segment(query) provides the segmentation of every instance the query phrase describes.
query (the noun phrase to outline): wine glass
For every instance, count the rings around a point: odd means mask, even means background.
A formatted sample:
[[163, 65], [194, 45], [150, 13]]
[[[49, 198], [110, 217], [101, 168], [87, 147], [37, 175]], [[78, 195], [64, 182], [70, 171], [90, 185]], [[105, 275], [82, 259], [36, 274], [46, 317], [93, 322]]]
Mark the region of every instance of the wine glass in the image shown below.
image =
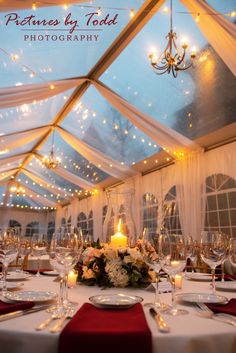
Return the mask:
[[45, 234], [40, 234], [42, 233], [37, 234], [35, 233], [32, 238], [31, 241], [32, 252], [33, 254], [37, 259], [37, 270], [36, 277], [40, 277], [40, 263], [42, 255], [46, 254], [47, 244], [47, 238]]
[[212, 278], [212, 294], [216, 294], [215, 285], [215, 268], [219, 265], [225, 260], [227, 252], [227, 238], [224, 234], [217, 231], [202, 231], [201, 234], [201, 240], [200, 249], [201, 259], [211, 268]]
[[192, 236], [187, 236], [185, 237], [185, 241], [186, 249], [187, 259], [190, 259], [191, 263], [191, 270], [192, 274], [194, 272], [194, 268], [198, 254], [199, 250], [199, 246], [197, 241], [195, 240], [193, 240]]
[[67, 276], [70, 270], [74, 268], [82, 251], [83, 239], [80, 234], [76, 234], [76, 232], [65, 232], [62, 230], [54, 233], [51, 242], [49, 251], [50, 263], [55, 270], [57, 270], [60, 276], [60, 289], [58, 301], [58, 310], [63, 311], [65, 306], [67, 307], [69, 305], [66, 292], [67, 288]]
[[0, 262], [2, 263], [3, 267], [3, 284], [2, 291], [3, 293], [7, 291], [7, 286], [6, 282], [8, 267], [10, 263], [16, 260], [17, 254], [18, 253], [17, 238], [10, 232], [4, 232], [0, 237]]
[[24, 270], [24, 264], [26, 257], [30, 254], [32, 250], [31, 245], [31, 243], [27, 237], [21, 237], [23, 238], [19, 238], [18, 243], [18, 260], [20, 263], [20, 270], [17, 271], [23, 274]]
[[159, 273], [161, 269], [161, 265], [159, 259], [159, 249], [158, 247], [159, 243], [158, 234], [156, 234], [149, 240], [151, 241], [143, 240], [143, 242], [141, 248], [142, 256], [143, 254], [143, 259], [145, 262], [149, 267], [151, 269], [155, 272], [155, 295], [154, 304], [158, 309], [162, 309], [166, 307], [164, 303], [161, 303], [160, 299], [159, 286], [159, 279], [160, 281]]
[[161, 234], [159, 240], [159, 250], [161, 267], [169, 276], [172, 287], [172, 305], [170, 309], [164, 310], [164, 313], [174, 316], [186, 314], [189, 313], [185, 310], [177, 308], [175, 300], [175, 293], [176, 289], [175, 282], [175, 276], [179, 273], [183, 271], [186, 265], [187, 256], [185, 244], [183, 235], [177, 234], [171, 234], [169, 235], [165, 234]]
[[231, 238], [229, 241], [229, 258], [230, 264], [234, 267], [236, 267], [236, 238]]

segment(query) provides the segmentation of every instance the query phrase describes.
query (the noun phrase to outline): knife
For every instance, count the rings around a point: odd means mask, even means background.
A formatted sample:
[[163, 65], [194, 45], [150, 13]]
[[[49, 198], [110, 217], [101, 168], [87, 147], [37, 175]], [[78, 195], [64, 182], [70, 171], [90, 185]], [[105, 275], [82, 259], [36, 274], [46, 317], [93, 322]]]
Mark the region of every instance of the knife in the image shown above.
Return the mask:
[[155, 320], [159, 330], [162, 333], [168, 333], [170, 332], [170, 328], [167, 324], [163, 317], [162, 317], [160, 313], [157, 312], [154, 308], [150, 308], [150, 313]]
[[49, 308], [52, 304], [49, 304], [45, 305], [41, 305], [36, 307], [30, 308], [32, 309], [20, 310], [9, 313], [0, 315], [0, 322], [3, 321], [18, 317], [22, 316], [36, 312]]

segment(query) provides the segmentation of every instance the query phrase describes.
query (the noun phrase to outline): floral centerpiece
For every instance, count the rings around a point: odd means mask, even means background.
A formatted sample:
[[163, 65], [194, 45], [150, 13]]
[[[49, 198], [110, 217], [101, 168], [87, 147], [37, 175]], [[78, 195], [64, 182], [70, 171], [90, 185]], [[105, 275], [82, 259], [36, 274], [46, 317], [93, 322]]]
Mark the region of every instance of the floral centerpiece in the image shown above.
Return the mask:
[[144, 287], [148, 286], [151, 282], [151, 278], [149, 274], [149, 268], [144, 261], [141, 253], [138, 248], [128, 248], [126, 247], [117, 249], [107, 245], [102, 246], [98, 245], [87, 247], [82, 253], [80, 262], [77, 265], [77, 269], [79, 273], [78, 278], [79, 281], [88, 285], [95, 285], [107, 287], [125, 287], [129, 286]]

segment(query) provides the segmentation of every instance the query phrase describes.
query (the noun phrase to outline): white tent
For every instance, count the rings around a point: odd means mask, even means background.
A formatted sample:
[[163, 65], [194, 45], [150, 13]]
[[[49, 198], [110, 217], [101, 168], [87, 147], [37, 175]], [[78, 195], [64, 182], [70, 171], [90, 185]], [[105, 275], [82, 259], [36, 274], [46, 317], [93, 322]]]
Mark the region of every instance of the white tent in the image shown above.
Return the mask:
[[[90, 2], [68, 1], [67, 6], [59, 2], [37, 2], [33, 10], [31, 1], [10, 1], [0, 4], [2, 28], [0, 50], [0, 134], [0, 178], [2, 217], [0, 224], [6, 225], [12, 217], [19, 220], [17, 209], [21, 209], [21, 214], [29, 210], [45, 211], [49, 223], [53, 217], [47, 211], [55, 210], [56, 226], [69, 219], [75, 226], [80, 220], [79, 215], [84, 214], [87, 222], [87, 230], [92, 219], [94, 238], [102, 235], [103, 210], [107, 203], [105, 188], [117, 185], [118, 191], [127, 188], [134, 190], [133, 211], [137, 234], [141, 232], [144, 226], [154, 221], [154, 228], [164, 222], [172, 231], [181, 231], [197, 238], [204, 227], [219, 228], [236, 237], [236, 184], [236, 172], [234, 167], [236, 158], [235, 138], [236, 134], [235, 98], [236, 84], [236, 36], [234, 18], [230, 16], [234, 8], [234, 0], [222, 5], [214, 0], [206, 2], [195, 0], [174, 1], [173, 16], [177, 34], [187, 33], [198, 47], [198, 53], [193, 67], [183, 72], [175, 79], [168, 75], [158, 76], [153, 73], [148, 57], [149, 46], [158, 45], [160, 51], [165, 45], [165, 37], [169, 30], [169, 13], [162, 10], [168, 3], [163, 0], [127, 1], [99, 1]], [[36, 19], [59, 20], [58, 32], [35, 25], [16, 25], [16, 19], [25, 19], [30, 14]], [[43, 162], [44, 155], [49, 154], [52, 144], [56, 155], [61, 157], [61, 165], [54, 169], [47, 169]], [[95, 13], [94, 18], [104, 19], [108, 15], [113, 24], [97, 27], [86, 22], [90, 13]], [[69, 13], [77, 20], [78, 28], [72, 34], [62, 23]], [[150, 219], [144, 219], [144, 208], [155, 209], [156, 215]], [[23, 187], [24, 193], [13, 193], [11, 189]], [[146, 195], [152, 195], [153, 203], [145, 203]], [[135, 16], [130, 18], [130, 10], [134, 10]], [[32, 221], [38, 218], [32, 213]]]

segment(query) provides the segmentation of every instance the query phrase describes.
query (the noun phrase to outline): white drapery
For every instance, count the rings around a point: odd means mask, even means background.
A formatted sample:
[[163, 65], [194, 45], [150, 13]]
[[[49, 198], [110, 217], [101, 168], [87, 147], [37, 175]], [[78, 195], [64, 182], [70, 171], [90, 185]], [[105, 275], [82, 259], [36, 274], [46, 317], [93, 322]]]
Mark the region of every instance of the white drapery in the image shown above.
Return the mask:
[[205, 1], [199, 0], [180, 0], [183, 4], [189, 11], [193, 17], [200, 13], [200, 21], [196, 23], [202, 32], [214, 49], [229, 68], [236, 77], [236, 33], [235, 24], [229, 21], [222, 15], [218, 13], [209, 5]]
[[191, 150], [196, 150], [201, 148], [197, 144], [167, 126], [163, 125], [146, 114], [141, 112], [113, 91], [103, 84], [101, 82], [92, 80], [93, 84], [100, 93], [109, 103], [138, 128], [164, 149], [169, 150], [172, 155], [179, 152], [185, 152]]
[[33, 141], [40, 138], [44, 134], [48, 131], [49, 127], [48, 126], [44, 126], [44, 127], [37, 128], [30, 130], [15, 133], [7, 135], [3, 135], [1, 138], [0, 145], [0, 149], [3, 150], [12, 150], [22, 146], [24, 146]]
[[42, 196], [38, 193], [34, 192], [33, 190], [18, 182], [11, 181], [10, 184], [11, 185], [21, 186], [25, 191], [26, 197], [29, 197], [27, 198], [31, 199], [31, 194], [32, 196], [33, 202], [38, 203], [45, 206], [52, 207], [56, 207], [57, 205], [57, 203], [48, 199], [47, 198]]
[[[0, 1], [0, 11], [2, 12], [14, 10], [19, 9], [17, 10], [27, 9], [31, 9], [32, 7], [33, 1], [29, 0], [20, 0], [22, 1], [16, 0], [8, 0], [1, 3]], [[39, 2], [36, 1], [36, 7], [43, 7], [54, 6], [65, 5], [65, 1], [57, 0], [52, 0], [48, 1], [44, 0]], [[89, 1], [90, 0], [67, 0], [66, 3], [68, 5], [72, 4], [72, 5], [77, 3]]]
[[28, 153], [23, 153], [21, 154], [20, 154], [4, 158], [1, 158], [0, 161], [0, 166], [4, 165], [5, 164], [10, 164], [15, 162], [19, 162], [20, 163], [26, 156], [27, 158]]
[[[90, 190], [94, 190], [95, 186], [95, 185], [84, 179], [79, 177], [65, 169], [59, 166], [53, 170], [54, 173], [68, 181], [84, 189]], [[42, 156], [37, 153], [35, 156], [37, 158], [41, 161], [43, 160], [43, 156]]]
[[190, 235], [193, 239], [200, 240], [201, 231], [204, 229], [204, 221], [205, 199], [203, 195], [205, 190], [204, 184], [205, 180], [203, 172], [204, 170], [204, 157], [203, 153], [195, 153], [176, 163], [175, 171], [177, 183], [176, 184], [176, 200], [178, 204], [179, 210], [179, 214], [182, 232], [185, 236]]
[[12, 107], [34, 102], [48, 98], [59, 94], [83, 83], [86, 81], [86, 78], [71, 78], [73, 79], [68, 79], [35, 84], [29, 84], [20, 86], [12, 87], [8, 87], [0, 88], [0, 109]]
[[[45, 180], [40, 176], [40, 177], [36, 175], [37, 174], [31, 172], [26, 169], [23, 169], [23, 173], [28, 177], [34, 182], [38, 184], [40, 186], [52, 193], [57, 195], [60, 194], [60, 195], [63, 199], [63, 191], [58, 189], [57, 187], [53, 187], [53, 185], [51, 185]], [[67, 197], [72, 197], [71, 193], [67, 191], [66, 190]]]
[[74, 149], [83, 156], [89, 161], [93, 163], [93, 164], [107, 173], [112, 176], [121, 180], [138, 173], [127, 167], [123, 166], [111, 158], [105, 155], [101, 152], [90, 146], [83, 141], [77, 138], [66, 130], [62, 128], [57, 126], [56, 129], [60, 134], [65, 141]]

